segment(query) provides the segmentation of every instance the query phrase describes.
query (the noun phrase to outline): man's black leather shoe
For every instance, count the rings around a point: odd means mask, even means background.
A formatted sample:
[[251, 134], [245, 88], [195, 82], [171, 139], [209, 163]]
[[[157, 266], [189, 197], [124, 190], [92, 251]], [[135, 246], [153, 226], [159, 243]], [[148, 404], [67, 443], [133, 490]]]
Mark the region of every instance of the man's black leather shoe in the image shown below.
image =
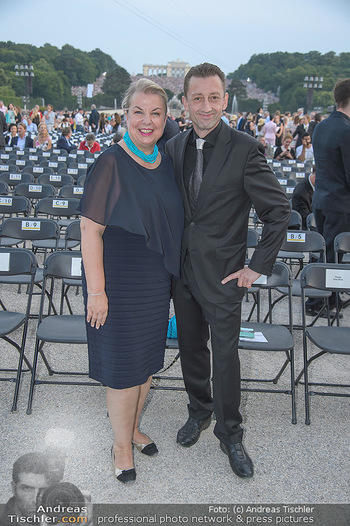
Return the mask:
[[242, 443], [240, 442], [228, 445], [220, 442], [220, 446], [222, 451], [229, 457], [229, 461], [232, 469], [237, 476], [241, 478], [249, 478], [253, 476], [254, 472], [253, 463], [251, 459], [247, 453]]
[[211, 421], [211, 417], [205, 420], [198, 420], [190, 416], [187, 421], [183, 427], [178, 431], [177, 438], [177, 443], [184, 447], [190, 447], [195, 444], [198, 440], [202, 431], [206, 429], [210, 426]]

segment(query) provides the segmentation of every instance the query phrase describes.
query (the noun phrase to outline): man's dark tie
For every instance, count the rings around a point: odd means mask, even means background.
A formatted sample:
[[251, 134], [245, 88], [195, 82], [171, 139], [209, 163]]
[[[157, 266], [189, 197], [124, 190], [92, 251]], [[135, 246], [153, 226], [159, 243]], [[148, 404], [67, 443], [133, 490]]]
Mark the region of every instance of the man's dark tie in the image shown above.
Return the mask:
[[200, 189], [202, 181], [203, 175], [203, 148], [205, 140], [197, 137], [196, 142], [196, 159], [195, 166], [190, 178], [189, 187], [189, 196], [190, 206], [192, 213], [194, 212]]

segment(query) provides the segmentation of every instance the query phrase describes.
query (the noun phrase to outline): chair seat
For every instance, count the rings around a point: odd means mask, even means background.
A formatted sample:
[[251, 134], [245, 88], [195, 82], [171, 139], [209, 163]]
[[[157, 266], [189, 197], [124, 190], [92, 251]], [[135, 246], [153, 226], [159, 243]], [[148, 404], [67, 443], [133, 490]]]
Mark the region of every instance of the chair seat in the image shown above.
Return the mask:
[[[11, 276], [5, 279], [5, 278], [0, 277], [0, 284], [3, 283], [10, 283], [14, 284], [25, 285], [30, 284], [31, 279], [30, 276], [26, 275], [18, 275], [14, 276]], [[43, 281], [43, 269], [41, 268], [37, 268], [36, 273], [34, 279], [34, 284], [37, 284]]]
[[82, 286], [82, 279], [77, 278], [77, 279], [68, 278], [64, 278], [63, 281], [64, 284], [70, 286], [75, 286], [77, 287]]
[[[50, 249], [54, 250], [56, 247], [56, 242], [55, 240], [51, 240], [47, 240], [37, 241], [33, 241], [33, 248], [38, 249]], [[64, 250], [65, 248], [72, 249], [78, 246], [79, 246], [80, 242], [76, 241], [68, 241], [67, 248], [64, 239], [59, 239], [58, 244], [58, 249], [60, 250]]]
[[[331, 292], [328, 291], [311, 288], [306, 288], [305, 291], [305, 296], [310, 297], [322, 298], [326, 298], [331, 296]], [[300, 280], [298, 279], [294, 279], [292, 283], [292, 296], [301, 297], [301, 289]], [[277, 291], [284, 295], [288, 295], [288, 289], [285, 287], [276, 287]]]
[[59, 343], [68, 343], [83, 344], [87, 343], [87, 339], [85, 323], [85, 316], [81, 315], [61, 315], [59, 316], [50, 316], [43, 319], [38, 328], [37, 333], [37, 337], [43, 341]]
[[293, 337], [287, 328], [283, 326], [265, 323], [247, 322], [242, 322], [242, 327], [254, 329], [255, 332], [262, 332], [267, 341], [268, 342], [245, 341], [239, 340], [239, 349], [269, 351], [287, 351], [293, 348], [294, 344]]
[[12, 332], [22, 325], [25, 319], [25, 314], [9, 311], [0, 311], [0, 336], [8, 334]]
[[312, 327], [307, 329], [307, 334], [310, 340], [321, 349], [333, 354], [345, 354], [350, 355], [350, 348], [349, 344], [350, 336], [350, 328], [346, 327], [335, 327], [325, 326], [323, 327]]
[[292, 252], [281, 250], [280, 249], [277, 256], [278, 258], [293, 259], [303, 260], [305, 258], [305, 254], [302, 252]]
[[11, 246], [16, 245], [23, 242], [23, 240], [14, 238], [6, 237], [2, 237], [0, 241], [0, 245], [3, 247], [7, 247]]

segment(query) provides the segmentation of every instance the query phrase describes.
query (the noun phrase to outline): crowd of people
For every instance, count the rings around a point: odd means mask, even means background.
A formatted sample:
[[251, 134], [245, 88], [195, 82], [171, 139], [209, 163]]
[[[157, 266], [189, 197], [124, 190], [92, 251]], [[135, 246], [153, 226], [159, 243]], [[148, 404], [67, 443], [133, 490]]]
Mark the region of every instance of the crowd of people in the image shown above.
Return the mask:
[[[255, 138], [264, 146], [266, 157], [280, 160], [289, 159], [296, 159], [301, 161], [314, 160], [312, 141], [312, 135], [315, 128], [320, 121], [324, 119], [320, 114], [313, 111], [308, 114], [304, 113], [304, 109], [300, 108], [293, 115], [289, 110], [282, 114], [279, 110], [273, 114], [260, 108], [259, 108], [255, 114], [249, 112], [230, 115], [224, 111], [222, 118], [229, 126], [247, 134]], [[182, 111], [180, 117], [175, 119], [180, 127], [180, 131], [184, 131], [192, 127], [192, 122], [186, 116], [186, 112]]]
[[[31, 111], [23, 110], [10, 104], [6, 107], [0, 100], [0, 110], [1, 120], [3, 124], [2, 129], [2, 134], [4, 134], [4, 145], [0, 142], [0, 146], [15, 146], [21, 148], [36, 148], [44, 151], [48, 150], [52, 147], [51, 136], [53, 132], [61, 132], [63, 136], [67, 137], [67, 130], [70, 130], [72, 134], [94, 134], [113, 135], [117, 133], [122, 133], [123, 127], [122, 117], [117, 112], [111, 115], [102, 112], [98, 112], [95, 105], [91, 105], [91, 111], [86, 112], [81, 108], [71, 112], [66, 110], [55, 112], [50, 103], [43, 112], [37, 104]], [[95, 146], [93, 153], [97, 151]]]

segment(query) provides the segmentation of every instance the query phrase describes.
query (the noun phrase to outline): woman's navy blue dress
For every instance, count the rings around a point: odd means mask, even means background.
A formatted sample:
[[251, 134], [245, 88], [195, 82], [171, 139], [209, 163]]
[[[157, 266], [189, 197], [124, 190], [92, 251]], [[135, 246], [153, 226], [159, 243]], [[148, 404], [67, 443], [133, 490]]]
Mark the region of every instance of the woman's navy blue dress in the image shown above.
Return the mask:
[[[89, 171], [81, 203], [82, 215], [106, 227], [103, 236], [103, 256], [108, 304], [108, 315], [105, 324], [97, 330], [86, 323], [88, 343], [90, 377], [107, 386], [118, 389], [144, 384], [148, 377], [163, 367], [169, 309], [171, 278], [179, 276], [180, 249], [183, 226], [183, 205], [175, 180], [171, 160], [163, 155], [161, 165], [154, 169], [146, 169], [134, 161], [118, 144], [101, 154]], [[83, 273], [83, 287], [85, 306], [87, 302], [86, 280]]]

